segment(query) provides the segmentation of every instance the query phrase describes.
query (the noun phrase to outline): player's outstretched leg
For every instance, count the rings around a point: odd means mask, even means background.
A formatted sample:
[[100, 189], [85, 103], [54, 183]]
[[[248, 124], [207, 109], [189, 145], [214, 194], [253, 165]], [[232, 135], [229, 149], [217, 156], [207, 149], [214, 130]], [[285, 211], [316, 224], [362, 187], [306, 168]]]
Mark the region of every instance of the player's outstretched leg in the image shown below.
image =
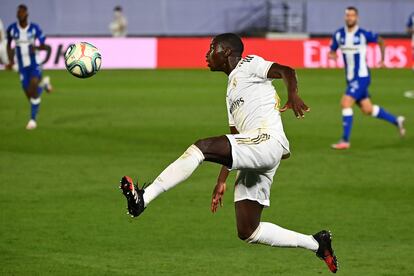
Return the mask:
[[248, 243], [261, 244], [276, 247], [297, 247], [304, 248], [316, 253], [316, 255], [327, 263], [330, 270], [335, 273], [337, 270], [337, 262], [331, 246], [331, 237], [328, 231], [322, 231], [314, 235], [306, 235], [283, 228], [275, 224], [267, 222], [261, 222], [261, 214], [263, 209], [262, 205], [255, 201], [247, 200], [242, 200], [235, 203], [238, 235], [240, 239], [241, 239]]
[[396, 126], [398, 129], [400, 135], [402, 138], [405, 134], [405, 130], [404, 125], [405, 118], [402, 116], [396, 116], [390, 113], [383, 108], [377, 105], [373, 104], [369, 98], [366, 98], [360, 102], [360, 105], [361, 109], [365, 114], [370, 115], [375, 118], [381, 119], [386, 121]]
[[123, 176], [120, 182], [120, 187], [119, 187], [123, 192], [123, 193], [127, 200], [127, 206], [128, 214], [129, 214], [133, 217], [139, 216], [144, 210], [145, 209], [143, 196], [144, 192], [144, 189], [138, 187], [138, 182], [135, 186], [131, 177], [127, 176]]
[[376, 118], [384, 120], [394, 125], [398, 128], [400, 136], [404, 138], [406, 130], [405, 132], [404, 124], [405, 118], [402, 116], [396, 116], [388, 112], [384, 109], [381, 107], [377, 105], [373, 105], [371, 115]]
[[[145, 190], [136, 188], [133, 188], [132, 179], [129, 178], [123, 190], [128, 202], [128, 209], [131, 216], [139, 216], [147, 205], [162, 193], [172, 188], [187, 179], [204, 160], [218, 163], [224, 165], [231, 166], [231, 150], [229, 142], [226, 136], [219, 136], [200, 140], [191, 146], [176, 160], [167, 167]], [[139, 210], [135, 212], [130, 212], [130, 209], [135, 210]], [[121, 181], [121, 189], [122, 187], [122, 179]]]
[[316, 252], [316, 256], [323, 260], [327, 265], [331, 272], [336, 273], [338, 269], [338, 265], [337, 258], [334, 253], [334, 251], [332, 247], [332, 235], [330, 231], [323, 230], [312, 236], [318, 242], [319, 246], [317, 251]]

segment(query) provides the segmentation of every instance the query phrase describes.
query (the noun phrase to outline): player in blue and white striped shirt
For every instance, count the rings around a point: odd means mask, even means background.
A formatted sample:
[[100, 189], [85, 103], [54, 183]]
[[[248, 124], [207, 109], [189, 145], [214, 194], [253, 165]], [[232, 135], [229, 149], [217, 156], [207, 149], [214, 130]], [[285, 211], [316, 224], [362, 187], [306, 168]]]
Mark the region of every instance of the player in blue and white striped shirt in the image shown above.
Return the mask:
[[367, 65], [366, 56], [368, 43], [378, 43], [381, 50], [381, 61], [380, 65], [384, 66], [384, 60], [385, 46], [382, 38], [377, 34], [364, 30], [357, 25], [358, 21], [358, 10], [354, 7], [347, 7], [345, 14], [345, 20], [346, 26], [341, 28], [335, 32], [332, 38], [330, 58], [334, 59], [338, 58], [336, 52], [339, 47], [343, 55], [345, 67], [347, 87], [346, 92], [341, 101], [343, 124], [343, 135], [341, 139], [338, 143], [331, 145], [335, 149], [348, 149], [350, 146], [350, 136], [353, 119], [353, 105], [357, 102], [363, 113], [386, 121], [398, 127], [401, 136], [405, 136], [405, 130], [403, 126], [404, 117], [400, 116], [396, 116], [386, 111], [381, 107], [372, 103], [370, 97], [368, 90], [370, 83], [370, 71]]
[[[30, 119], [25, 129], [33, 129], [37, 127], [36, 118], [38, 113], [41, 100], [41, 94], [44, 87], [49, 93], [51, 89], [50, 81], [48, 77], [45, 77], [42, 81], [42, 73], [40, 63], [38, 60], [37, 54], [38, 50], [45, 50], [50, 51], [50, 46], [44, 43], [46, 38], [39, 26], [36, 24], [28, 22], [28, 8], [24, 5], [19, 5], [17, 11], [17, 17], [18, 21], [10, 25], [7, 30], [7, 48], [9, 63], [6, 67], [8, 69], [12, 69], [14, 62], [13, 51], [17, 62], [18, 69], [22, 86], [31, 105]], [[12, 41], [14, 41], [15, 45], [14, 51], [12, 48]], [[36, 46], [36, 40], [39, 40], [39, 46]]]
[[406, 25], [407, 27], [407, 31], [412, 37], [412, 49], [413, 54], [412, 59], [413, 57], [413, 63], [412, 68], [414, 71], [414, 11], [409, 17], [409, 18]]

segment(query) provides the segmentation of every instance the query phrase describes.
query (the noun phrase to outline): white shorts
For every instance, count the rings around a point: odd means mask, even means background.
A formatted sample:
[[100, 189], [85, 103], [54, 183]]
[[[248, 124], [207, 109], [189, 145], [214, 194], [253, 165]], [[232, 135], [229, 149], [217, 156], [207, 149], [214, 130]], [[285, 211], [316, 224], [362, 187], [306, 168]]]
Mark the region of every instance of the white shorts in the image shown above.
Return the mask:
[[286, 154], [286, 150], [282, 146], [278, 140], [265, 133], [251, 136], [243, 134], [230, 135], [226, 135], [230, 142], [232, 154], [233, 162], [231, 170], [238, 170], [235, 186], [234, 201], [249, 200], [256, 201], [262, 205], [266, 206], [270, 206], [270, 191], [274, 176], [282, 158], [282, 154]]

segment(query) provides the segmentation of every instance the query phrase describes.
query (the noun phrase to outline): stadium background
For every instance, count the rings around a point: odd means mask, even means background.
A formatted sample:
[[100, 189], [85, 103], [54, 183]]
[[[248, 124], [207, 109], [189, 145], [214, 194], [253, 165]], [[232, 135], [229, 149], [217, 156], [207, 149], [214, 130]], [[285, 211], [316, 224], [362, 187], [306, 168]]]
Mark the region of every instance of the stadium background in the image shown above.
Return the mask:
[[[125, 1], [99, 0], [89, 1], [76, 0], [70, 1], [34, 0], [25, 2], [30, 6], [30, 18], [40, 24], [49, 38], [48, 43], [52, 45], [52, 52], [45, 65], [45, 69], [64, 69], [62, 53], [73, 40], [86, 40], [96, 45], [105, 57], [102, 69], [125, 68], [205, 68], [204, 53], [209, 40], [195, 37], [207, 37], [224, 32], [234, 32], [257, 38], [246, 40], [246, 52], [254, 52], [266, 58], [272, 58], [282, 63], [286, 63], [298, 68], [310, 68], [343, 67], [341, 57], [338, 63], [329, 61], [327, 57], [329, 41], [326, 37], [331, 35], [343, 22], [343, 11], [346, 6], [350, 5], [350, 1], [302, 0], [287, 1], [277, 0], [235, 0], [221, 1], [185, 0]], [[361, 24], [367, 29], [374, 30], [387, 38], [386, 66], [390, 68], [411, 67], [411, 59], [412, 51], [409, 38], [405, 34], [405, 24], [412, 9], [412, 0], [384, 1], [366, 0], [351, 2], [360, 8]], [[112, 18], [112, 10], [115, 5], [121, 5], [128, 20], [128, 38], [119, 40], [101, 38], [110, 36], [108, 25]], [[3, 0], [0, 15], [5, 25], [15, 21], [15, 14], [9, 11], [14, 11], [17, 1]], [[380, 58], [378, 46], [371, 46], [368, 53], [368, 62], [371, 67], [376, 67]], [[116, 55], [120, 52], [130, 52], [136, 50], [133, 57]]]
[[[309, 252], [247, 245], [237, 239], [232, 202], [233, 174], [229, 179], [223, 207], [214, 216], [209, 212], [210, 196], [220, 167], [205, 162], [190, 179], [156, 200], [140, 218], [133, 220], [125, 215], [125, 201], [116, 185], [123, 174], [134, 176], [141, 183], [151, 180], [195, 140], [228, 132], [224, 96], [227, 80], [224, 74], [207, 72], [204, 60], [211, 36], [220, 32], [234, 31], [245, 36], [246, 53], [254, 53], [296, 67], [298, 76], [300, 93], [311, 109], [305, 120], [297, 121], [291, 112], [283, 113], [284, 127], [291, 143], [292, 158], [283, 162], [277, 175], [271, 195], [272, 206], [264, 211], [264, 220], [276, 222], [282, 226], [310, 234], [326, 227], [334, 232], [334, 247], [342, 264], [338, 275], [413, 275], [414, 181], [411, 167], [414, 163], [413, 100], [403, 96], [405, 91], [414, 89], [410, 42], [404, 31], [409, 14], [414, 11], [414, 2], [409, 0], [367, 0], [361, 1], [317, 0], [306, 1], [224, 0], [56, 1], [32, 0], [23, 2], [29, 6], [29, 20], [40, 24], [52, 46], [52, 53], [45, 65], [45, 73], [51, 77], [55, 92], [43, 95], [38, 129], [30, 133], [23, 128], [29, 115], [17, 73], [0, 70], [0, 275], [315, 275], [330, 275], [324, 264]], [[361, 25], [385, 36], [387, 45], [386, 68], [372, 70], [371, 92], [374, 100], [393, 112], [407, 116], [407, 138], [400, 140], [394, 128], [355, 111], [351, 151], [333, 152], [328, 146], [339, 138], [341, 127], [339, 101], [345, 86], [342, 62], [329, 62], [326, 56], [331, 33], [343, 24], [344, 7], [352, 4], [360, 9]], [[48, 70], [63, 68], [62, 54], [69, 42], [87, 40], [102, 50], [104, 69], [91, 79], [79, 80], [63, 70]], [[128, 38], [111, 38], [108, 28], [114, 5], [123, 5], [128, 21]], [[6, 26], [15, 20], [16, 7], [20, 1], [0, 0], [0, 16]], [[368, 62], [374, 68], [379, 57], [378, 46], [370, 45]], [[282, 81], [273, 81], [282, 100], [286, 101], [286, 92]]]

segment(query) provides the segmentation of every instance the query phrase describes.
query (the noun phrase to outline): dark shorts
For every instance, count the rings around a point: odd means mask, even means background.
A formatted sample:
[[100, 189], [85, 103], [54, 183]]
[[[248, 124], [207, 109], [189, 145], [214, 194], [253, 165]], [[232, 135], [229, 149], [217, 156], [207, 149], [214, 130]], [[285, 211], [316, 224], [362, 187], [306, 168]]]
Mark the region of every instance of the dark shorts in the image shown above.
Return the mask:
[[368, 90], [368, 88], [370, 84], [370, 79], [369, 77], [367, 78], [360, 78], [352, 80], [347, 83], [346, 95], [350, 96], [355, 99], [355, 100], [358, 104], [360, 101], [370, 97]]
[[33, 65], [35, 66], [31, 66], [20, 68], [19, 69], [20, 79], [23, 89], [26, 91], [29, 86], [30, 82], [30, 81], [33, 77], [37, 77], [39, 80], [40, 81], [42, 77], [42, 73], [41, 69], [39, 65]]

